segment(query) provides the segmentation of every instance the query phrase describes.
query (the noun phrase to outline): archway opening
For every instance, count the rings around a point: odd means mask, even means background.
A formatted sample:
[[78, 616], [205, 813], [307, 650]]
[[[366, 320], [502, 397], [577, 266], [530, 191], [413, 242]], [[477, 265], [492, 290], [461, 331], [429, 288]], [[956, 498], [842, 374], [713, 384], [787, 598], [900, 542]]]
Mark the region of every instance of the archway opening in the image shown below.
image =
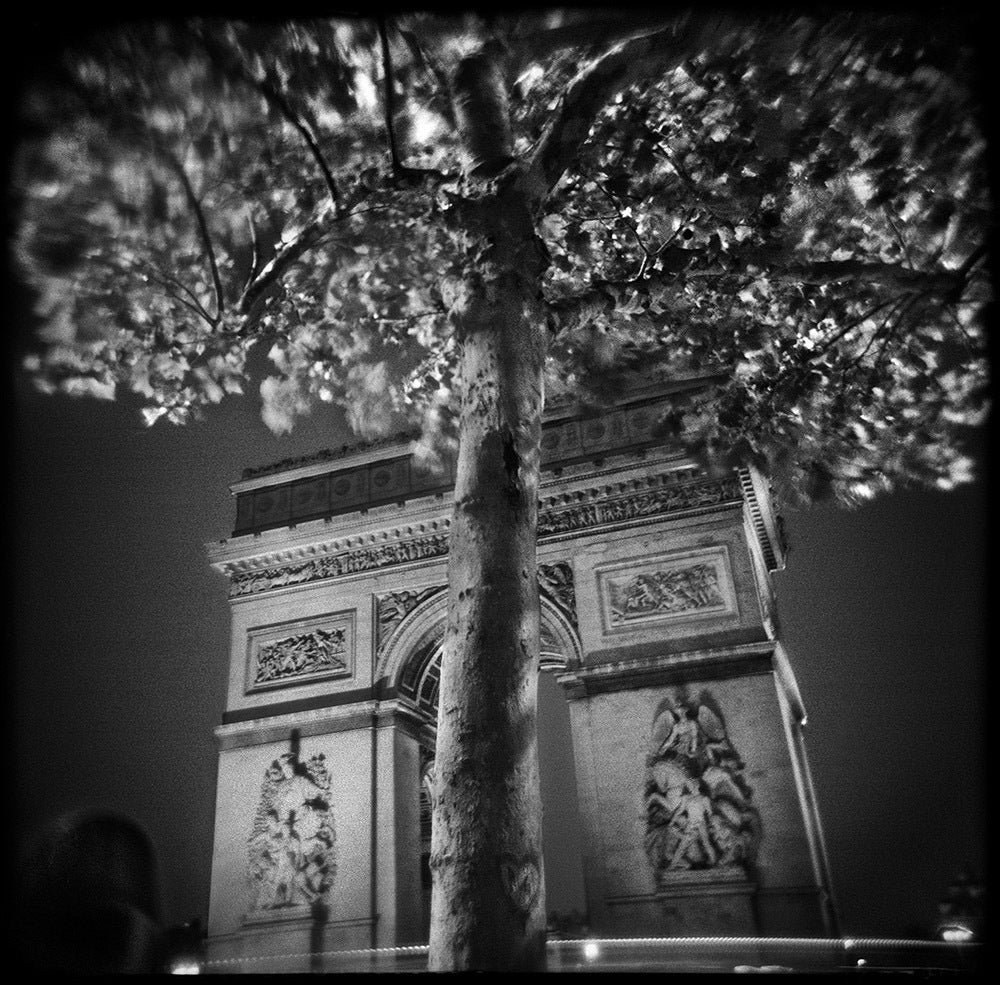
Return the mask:
[[545, 863], [546, 908], [548, 915], [563, 919], [586, 920], [586, 901], [583, 878], [582, 825], [580, 815], [570, 720], [569, 702], [554, 673], [543, 670], [538, 677], [538, 750], [543, 817], [543, 852]]

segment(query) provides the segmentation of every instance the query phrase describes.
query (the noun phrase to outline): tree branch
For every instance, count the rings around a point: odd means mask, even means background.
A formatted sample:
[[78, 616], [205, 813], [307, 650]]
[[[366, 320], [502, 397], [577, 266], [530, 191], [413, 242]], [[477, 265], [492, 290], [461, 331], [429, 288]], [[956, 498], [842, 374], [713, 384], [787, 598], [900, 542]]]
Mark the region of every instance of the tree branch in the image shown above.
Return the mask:
[[813, 359], [824, 354], [851, 331], [885, 308], [891, 305], [895, 307], [901, 299], [897, 296], [885, 301], [880, 302], [855, 319], [835, 331], [821, 342], [813, 351]]
[[886, 263], [852, 259], [836, 261], [793, 261], [784, 249], [771, 247], [751, 247], [730, 253], [730, 267], [715, 266], [686, 271], [685, 277], [689, 279], [715, 278], [756, 272], [775, 283], [821, 285], [843, 282], [867, 283], [912, 290], [948, 292], [964, 281], [964, 274], [960, 271], [941, 269], [927, 271], [914, 269], [899, 263]]
[[739, 25], [733, 18], [720, 15], [713, 17], [687, 17], [674, 21], [670, 27], [631, 38], [617, 45], [580, 72], [569, 86], [559, 106], [550, 119], [529, 158], [526, 170], [527, 184], [539, 204], [558, 181], [566, 167], [571, 163], [598, 113], [614, 96], [648, 75], [672, 70], [684, 60], [694, 56], [712, 41], [714, 50], [724, 47], [723, 40], [727, 34], [732, 41]]
[[277, 252], [275, 256], [263, 267], [245, 288], [237, 304], [237, 311], [247, 318], [256, 310], [259, 303], [270, 288], [274, 286], [291, 266], [318, 243], [328, 231], [328, 222], [321, 219], [315, 219], [304, 227], [298, 235]]
[[[165, 289], [167, 296], [183, 305], [214, 328], [216, 323], [205, 310], [196, 297], [187, 287], [176, 278], [169, 275], [161, 275], [150, 269], [142, 272], [142, 276], [149, 278]], [[169, 288], [172, 285], [176, 286], [193, 300], [187, 299]]]
[[652, 146], [653, 151], [661, 154], [666, 160], [688, 190], [698, 202], [717, 218], [728, 224], [731, 228], [744, 220], [751, 207], [733, 198], [725, 198], [702, 190], [678, 161], [657, 141]]
[[947, 300], [955, 304], [960, 300], [972, 270], [980, 260], [984, 258], [989, 250], [984, 242], [978, 246], [967, 258], [955, 272], [956, 283]]
[[426, 70], [436, 83], [440, 91], [446, 97], [442, 100], [441, 107], [443, 113], [450, 124], [455, 125], [455, 121], [450, 99], [448, 95], [450, 87], [447, 74], [435, 58], [431, 57], [424, 49], [413, 30], [402, 27], [398, 23], [394, 26], [409, 49], [415, 61]]
[[392, 62], [384, 16], [377, 17], [378, 32], [380, 39], [383, 65], [385, 96], [383, 102], [385, 123], [387, 134], [393, 172], [397, 174], [403, 170], [403, 165], [398, 153], [395, 137], [393, 119], [394, 80]]
[[249, 322], [242, 334], [248, 333], [259, 307], [268, 291], [275, 285], [294, 263], [298, 262], [306, 253], [317, 245], [331, 232], [333, 225], [347, 221], [366, 210], [355, 210], [367, 197], [380, 189], [370, 187], [359, 180], [347, 193], [340, 206], [332, 216], [321, 209], [310, 222], [305, 225], [293, 239], [285, 243], [251, 280], [244, 289], [236, 306], [237, 312]]
[[340, 209], [340, 196], [331, 170], [326, 161], [310, 128], [295, 111], [282, 93], [264, 79], [258, 79], [247, 67], [204, 31], [196, 29], [195, 33], [214, 63], [226, 73], [254, 87], [267, 101], [302, 137], [322, 174], [335, 211]]
[[156, 144], [159, 154], [170, 166], [182, 183], [187, 201], [195, 216], [199, 231], [209, 262], [215, 296], [216, 314], [209, 320], [216, 326], [224, 310], [223, 286], [209, 230], [200, 204], [181, 161], [165, 148]]
[[874, 331], [864, 348], [856, 358], [851, 361], [849, 369], [860, 367], [875, 341], [879, 338], [886, 329], [894, 315], [902, 313], [908, 305], [908, 299], [904, 298], [895, 298], [891, 303], [891, 307], [881, 325]]
[[243, 288], [244, 292], [257, 274], [260, 252], [259, 239], [256, 226], [253, 220], [252, 211], [247, 206], [247, 217], [248, 225], [251, 237], [251, 245], [252, 249], [249, 272]]
[[[570, 322], [592, 309], [613, 308], [623, 300], [623, 292], [639, 289], [649, 291], [675, 288], [689, 280], [738, 278], [750, 275], [762, 277], [773, 283], [821, 285], [843, 282], [873, 284], [900, 289], [904, 295], [939, 293], [946, 297], [959, 285], [964, 283], [965, 275], [960, 271], [941, 270], [928, 272], [911, 269], [898, 264], [867, 263], [860, 261], [826, 261], [768, 266], [758, 251], [749, 251], [745, 258], [736, 254], [733, 258], [742, 261], [742, 266], [647, 271], [642, 280], [594, 280], [589, 289], [574, 295], [550, 302], [549, 311], [558, 321]], [[701, 253], [692, 249], [687, 268]]]
[[641, 32], [659, 31], [669, 26], [677, 17], [666, 13], [661, 9], [651, 8], [647, 10], [607, 10], [596, 13], [587, 10], [579, 19], [574, 19], [572, 10], [561, 12], [566, 21], [552, 26], [539, 24], [537, 15], [524, 18], [519, 26], [507, 40], [519, 63], [541, 59], [569, 47], [576, 47], [614, 44], [632, 37]]
[[[435, 169], [414, 168], [404, 164], [398, 150], [393, 120], [394, 110], [394, 72], [385, 18], [380, 16], [377, 20], [384, 69], [385, 91], [385, 98], [383, 102], [385, 123], [389, 146], [393, 176], [408, 183], [414, 184], [427, 179], [442, 181], [452, 181], [454, 176], [445, 174]], [[399, 32], [412, 50], [417, 43], [411, 32], [408, 38], [403, 31]], [[446, 103], [451, 110], [450, 99]], [[447, 82], [444, 90], [447, 92]]]

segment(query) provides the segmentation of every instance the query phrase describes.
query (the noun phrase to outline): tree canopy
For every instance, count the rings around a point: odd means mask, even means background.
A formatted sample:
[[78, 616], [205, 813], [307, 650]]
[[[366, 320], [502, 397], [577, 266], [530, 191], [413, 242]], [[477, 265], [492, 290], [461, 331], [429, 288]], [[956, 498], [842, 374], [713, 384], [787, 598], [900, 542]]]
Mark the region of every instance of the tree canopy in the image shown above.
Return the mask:
[[[122, 24], [75, 38], [23, 90], [24, 128], [15, 184], [20, 220], [16, 256], [35, 293], [39, 344], [26, 363], [43, 389], [110, 398], [123, 385], [144, 397], [146, 421], [184, 422], [227, 394], [241, 393], [254, 345], [273, 365], [260, 384], [264, 421], [280, 433], [315, 399], [343, 404], [350, 424], [365, 437], [416, 424], [433, 447], [454, 439], [453, 374], [468, 284], [494, 280], [474, 215], [484, 186], [517, 166], [533, 181], [535, 233], [544, 242], [549, 392], [573, 392], [598, 403], [617, 396], [634, 370], [716, 381], [662, 424], [719, 459], [755, 460], [789, 494], [867, 496], [902, 479], [949, 487], [970, 476], [958, 437], [984, 417], [987, 373], [984, 330], [992, 297], [984, 264], [990, 210], [971, 25], [884, 16], [777, 16], [764, 22], [686, 13], [673, 19], [556, 12], [493, 17], [302, 20], [285, 23], [195, 21]], [[479, 57], [502, 84], [452, 99], [454, 77]], [[476, 141], [510, 146], [469, 146], [469, 123], [509, 110], [514, 136], [478, 127]]]

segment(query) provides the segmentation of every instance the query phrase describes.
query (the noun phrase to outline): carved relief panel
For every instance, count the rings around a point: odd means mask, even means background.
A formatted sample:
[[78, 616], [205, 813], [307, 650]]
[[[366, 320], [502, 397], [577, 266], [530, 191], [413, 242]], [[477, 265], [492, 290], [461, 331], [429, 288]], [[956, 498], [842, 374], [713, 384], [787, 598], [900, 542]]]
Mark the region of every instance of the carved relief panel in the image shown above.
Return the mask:
[[297, 751], [291, 751], [274, 760], [265, 772], [260, 798], [248, 842], [248, 877], [250, 900], [247, 918], [267, 918], [287, 913], [291, 915], [321, 900], [332, 885], [336, 869], [334, 854], [335, 836], [331, 799], [331, 777], [323, 754], [316, 754], [303, 762]]
[[562, 560], [549, 563], [538, 563], [538, 579], [540, 587], [565, 615], [573, 627], [577, 628], [576, 602], [573, 567], [569, 561]]
[[710, 692], [706, 690], [695, 700], [678, 691], [661, 703], [653, 720], [647, 761], [645, 850], [660, 888], [690, 872], [711, 870], [720, 878], [745, 875], [754, 862], [760, 838], [760, 820], [744, 770], [744, 764], [728, 736], [722, 713]]
[[447, 586], [432, 586], [420, 589], [406, 589], [387, 592], [375, 596], [375, 647], [376, 657], [381, 657], [389, 638], [407, 615], [423, 601], [445, 591]]
[[[375, 656], [377, 660], [382, 657], [397, 630], [412, 611], [429, 599], [446, 595], [447, 585], [439, 585], [413, 589], [400, 589], [374, 595]], [[537, 576], [540, 590], [565, 617], [572, 627], [577, 628], [576, 603], [573, 568], [569, 561], [561, 560], [549, 563], [538, 563]], [[548, 641], [551, 649], [559, 649], [559, 643], [553, 638]], [[542, 632], [544, 638], [545, 629], [543, 625]]]
[[248, 635], [246, 693], [339, 677], [348, 677], [353, 674], [355, 645], [354, 612], [343, 612], [310, 619], [253, 628]]
[[666, 621], [699, 617], [736, 615], [738, 610], [727, 546], [721, 545], [704, 550], [680, 552], [645, 559], [638, 564], [631, 560], [596, 570], [604, 633], [624, 631]]

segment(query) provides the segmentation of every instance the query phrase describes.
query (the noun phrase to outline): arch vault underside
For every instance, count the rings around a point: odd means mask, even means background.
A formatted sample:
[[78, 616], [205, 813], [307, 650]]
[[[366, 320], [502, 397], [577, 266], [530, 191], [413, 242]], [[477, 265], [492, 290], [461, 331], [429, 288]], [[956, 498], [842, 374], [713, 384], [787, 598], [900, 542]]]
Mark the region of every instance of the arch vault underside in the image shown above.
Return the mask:
[[[442, 587], [415, 605], [390, 632], [377, 667], [377, 676], [386, 680], [400, 697], [412, 704], [413, 708], [428, 725], [436, 723], [443, 642], [447, 617], [447, 589]], [[580, 638], [570, 618], [558, 603], [546, 595], [543, 589], [540, 600], [540, 671], [563, 671], [579, 667], [581, 660]]]

